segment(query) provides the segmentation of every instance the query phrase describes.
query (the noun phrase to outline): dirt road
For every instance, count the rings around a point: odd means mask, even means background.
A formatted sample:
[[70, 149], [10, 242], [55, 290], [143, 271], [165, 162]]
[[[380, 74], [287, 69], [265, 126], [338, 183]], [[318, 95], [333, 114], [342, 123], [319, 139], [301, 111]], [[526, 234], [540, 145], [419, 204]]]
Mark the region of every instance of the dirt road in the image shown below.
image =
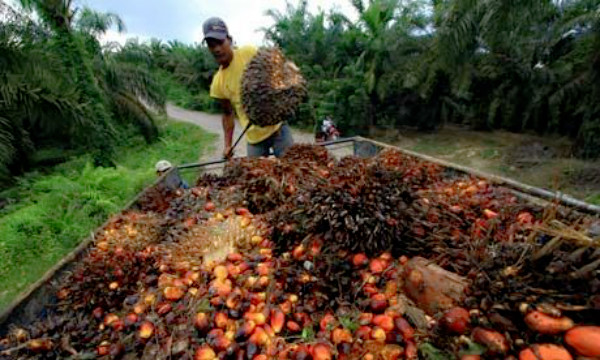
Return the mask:
[[[209, 132], [219, 135], [219, 138], [214, 145], [214, 150], [201, 158], [200, 160], [217, 159], [221, 157], [224, 149], [223, 132], [221, 122], [221, 116], [217, 115], [194, 111], [186, 110], [168, 103], [167, 108], [167, 113], [169, 117], [175, 120], [191, 123], [199, 126]], [[292, 130], [295, 143], [313, 143], [314, 139], [313, 135], [309, 133]], [[246, 142], [244, 137], [236, 148], [235, 156], [246, 156]], [[236, 122], [234, 137], [234, 142], [243, 130], [239, 123]]]

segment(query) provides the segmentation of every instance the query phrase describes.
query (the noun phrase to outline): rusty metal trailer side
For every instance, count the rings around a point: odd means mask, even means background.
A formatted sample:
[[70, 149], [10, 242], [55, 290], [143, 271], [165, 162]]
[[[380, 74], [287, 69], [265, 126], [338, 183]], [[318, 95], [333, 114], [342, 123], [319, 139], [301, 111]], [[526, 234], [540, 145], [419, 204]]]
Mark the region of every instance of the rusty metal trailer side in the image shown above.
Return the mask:
[[[387, 144], [361, 137], [354, 137], [328, 142], [321, 144], [331, 149], [336, 146], [352, 146], [352, 154], [363, 157], [373, 156], [383, 149], [388, 148], [393, 148], [407, 155], [442, 166], [459, 174], [466, 174], [475, 176], [486, 180], [493, 184], [507, 188], [526, 201], [547, 204], [553, 203], [558, 204], [566, 208], [595, 216], [600, 216], [600, 206], [590, 204], [573, 198], [567, 195], [527, 185], [519, 182], [452, 163]], [[12, 325], [18, 326], [30, 323], [45, 316], [47, 307], [55, 301], [56, 287], [65, 274], [73, 268], [74, 264], [86, 254], [94, 240], [94, 234], [105, 227], [108, 220], [71, 252], [50, 269], [38, 280], [19, 296], [6, 308], [0, 312], [0, 336], [8, 332]], [[123, 211], [134, 209], [140, 198], [148, 190], [164, 182], [177, 171], [184, 171], [192, 169], [200, 170], [213, 166], [223, 166], [226, 160], [214, 160], [206, 162], [183, 165], [169, 171], [141, 192], [124, 207]]]

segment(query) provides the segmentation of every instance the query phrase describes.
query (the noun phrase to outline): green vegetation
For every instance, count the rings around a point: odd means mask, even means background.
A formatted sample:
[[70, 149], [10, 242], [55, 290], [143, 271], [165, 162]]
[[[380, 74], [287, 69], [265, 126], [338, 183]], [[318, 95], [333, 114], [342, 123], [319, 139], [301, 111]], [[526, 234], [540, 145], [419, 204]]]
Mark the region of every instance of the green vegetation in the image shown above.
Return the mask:
[[91, 155], [78, 156], [45, 172], [39, 171], [20, 177], [18, 185], [0, 193], [0, 198], [9, 199], [9, 204], [0, 211], [0, 280], [0, 309], [7, 305], [15, 296], [40, 277], [53, 265], [63, 257], [111, 215], [117, 212], [142, 189], [155, 180], [154, 165], [159, 159], [167, 159], [176, 164], [195, 162], [214, 139], [214, 135], [205, 132], [193, 125], [162, 120], [158, 122], [161, 137], [152, 145], [146, 144], [142, 136], [126, 137], [125, 145], [116, 147], [115, 168], [93, 167]]
[[311, 124], [326, 114], [332, 114], [344, 134], [373, 134], [377, 128], [392, 129], [409, 126], [422, 130], [433, 130], [449, 123], [463, 124], [481, 130], [505, 129], [514, 132], [533, 132], [566, 136], [573, 141], [572, 155], [587, 158], [600, 157], [600, 106], [597, 100], [600, 90], [600, 3], [596, 0], [537, 0], [517, 1], [495, 0], [488, 1], [466, 0], [351, 0], [359, 16], [357, 21], [352, 21], [339, 12], [308, 13], [306, 1], [299, 1], [297, 6], [289, 4], [285, 12], [270, 11], [276, 24], [265, 30], [267, 39], [278, 45], [298, 64], [309, 79], [311, 98], [298, 122]]
[[214, 61], [212, 56], [205, 46], [197, 45], [187, 45], [177, 41], [164, 42], [154, 39], [146, 43], [141, 43], [135, 39], [127, 42], [119, 51], [119, 58], [136, 63], [140, 66], [146, 67], [158, 78], [161, 85], [166, 91], [167, 99], [182, 107], [189, 109], [210, 112], [218, 111], [218, 105], [209, 95], [209, 88], [212, 76], [217, 69], [217, 65]]
[[0, 184], [9, 184], [15, 175], [20, 175], [32, 168], [38, 151], [56, 150], [73, 153], [91, 153], [95, 165], [111, 166], [116, 143], [125, 128], [133, 124], [149, 143], [154, 141], [158, 134], [150, 108], [160, 112], [164, 110], [165, 99], [163, 91], [147, 67], [120, 56], [110, 49], [103, 49], [96, 38], [114, 25], [121, 31], [124, 25], [116, 15], [99, 13], [86, 8], [76, 12], [71, 8], [71, 1], [21, 0], [25, 10], [35, 11], [38, 21], [32, 20], [26, 12], [14, 10], [0, 1], [0, 131]]

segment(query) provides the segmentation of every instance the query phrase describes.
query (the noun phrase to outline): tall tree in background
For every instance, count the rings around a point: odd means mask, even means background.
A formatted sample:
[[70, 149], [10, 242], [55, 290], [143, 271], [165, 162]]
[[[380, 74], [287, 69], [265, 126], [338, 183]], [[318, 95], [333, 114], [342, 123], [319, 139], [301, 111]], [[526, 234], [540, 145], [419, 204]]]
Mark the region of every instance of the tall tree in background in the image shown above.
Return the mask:
[[110, 117], [107, 107], [106, 99], [95, 77], [92, 62], [87, 54], [81, 37], [73, 31], [72, 23], [75, 15], [72, 6], [72, 0], [19, 0], [26, 9], [35, 9], [37, 13], [44, 22], [56, 35], [55, 39], [57, 48], [63, 53], [62, 59], [65, 68], [71, 71], [71, 76], [79, 92], [81, 103], [85, 104], [86, 111], [93, 120], [93, 128], [82, 131], [78, 136], [93, 148], [98, 150], [95, 156], [96, 163], [105, 165], [111, 163], [112, 149], [115, 131], [111, 124]]

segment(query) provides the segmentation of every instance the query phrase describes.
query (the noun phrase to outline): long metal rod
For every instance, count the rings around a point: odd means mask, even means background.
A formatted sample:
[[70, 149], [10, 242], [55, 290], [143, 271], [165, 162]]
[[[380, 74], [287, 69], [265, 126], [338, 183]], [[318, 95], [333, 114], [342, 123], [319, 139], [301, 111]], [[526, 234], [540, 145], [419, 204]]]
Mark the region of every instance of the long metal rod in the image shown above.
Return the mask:
[[235, 142], [234, 144], [226, 155], [225, 158], [228, 159], [233, 154], [234, 150], [243, 137], [249, 129], [251, 125], [250, 121], [246, 126], [241, 134]]

